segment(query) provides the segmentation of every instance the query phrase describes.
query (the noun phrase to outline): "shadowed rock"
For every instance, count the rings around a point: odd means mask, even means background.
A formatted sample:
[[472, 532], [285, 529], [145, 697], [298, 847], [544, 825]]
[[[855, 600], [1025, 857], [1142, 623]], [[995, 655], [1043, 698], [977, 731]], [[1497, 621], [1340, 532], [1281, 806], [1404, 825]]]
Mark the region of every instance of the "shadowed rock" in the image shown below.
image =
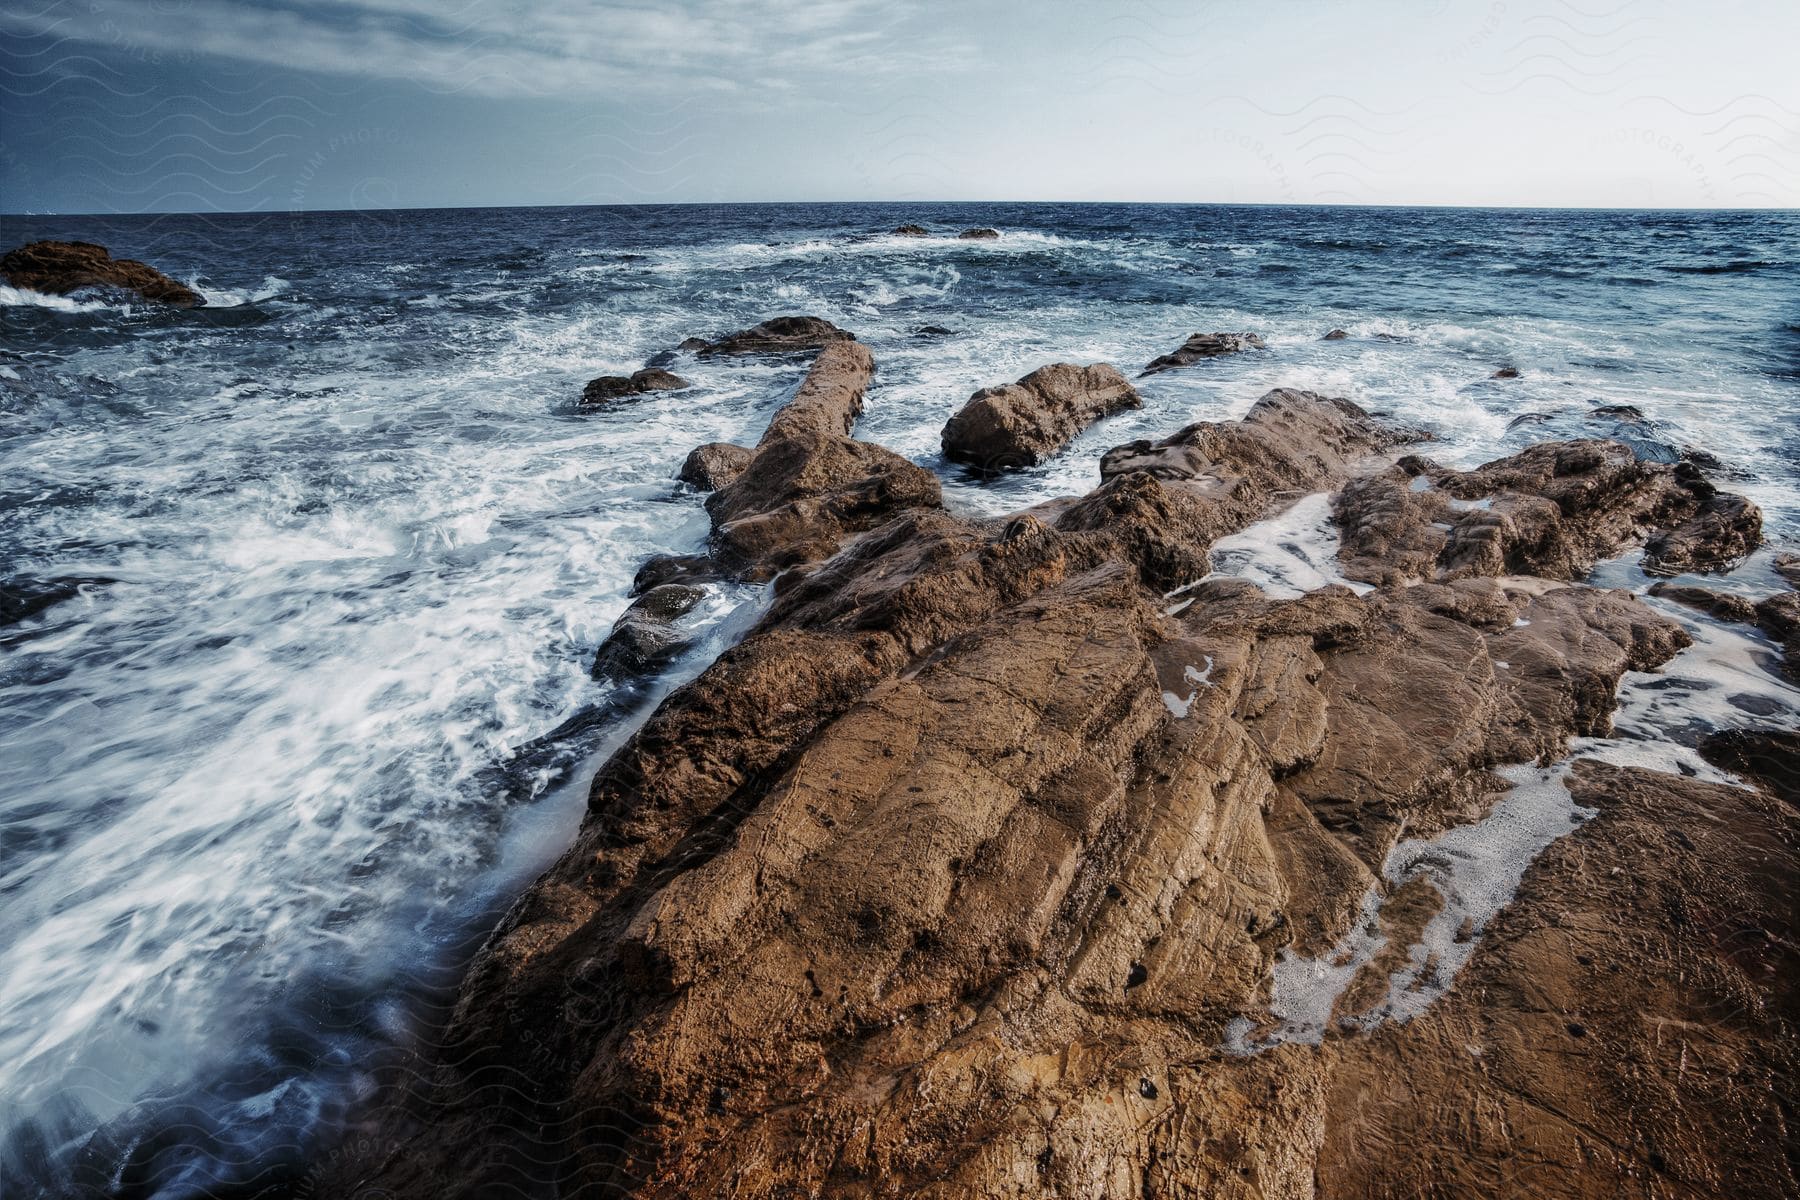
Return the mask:
[[1517, 368], [1510, 366], [1504, 366], [1493, 372], [1490, 378], [1496, 380], [1511, 380], [1521, 378], [1521, 373]]
[[996, 239], [1000, 236], [998, 231], [992, 228], [984, 227], [978, 227], [963, 230], [957, 235], [959, 239], [968, 240], [989, 240]]
[[580, 402], [585, 407], [598, 407], [615, 400], [659, 391], [682, 390], [691, 386], [688, 381], [664, 369], [649, 367], [628, 376], [605, 376], [596, 378], [585, 385]]
[[1348, 339], [1348, 335], [1347, 331], [1340, 328], [1335, 328], [1326, 333], [1321, 340], [1332, 341]]
[[1173, 352], [1152, 360], [1140, 374], [1145, 376], [1188, 365], [1204, 360], [1241, 352], [1251, 349], [1264, 349], [1267, 345], [1260, 336], [1247, 333], [1196, 333]]
[[1142, 408], [1142, 399], [1128, 381], [1111, 365], [1080, 366], [1055, 363], [1032, 372], [1015, 383], [979, 390], [945, 425], [941, 438], [944, 455], [990, 473], [1036, 464], [1055, 453], [1095, 420], [1122, 410]]
[[854, 334], [841, 329], [825, 319], [813, 316], [784, 316], [774, 318], [716, 341], [693, 347], [696, 353], [705, 356], [730, 355], [774, 355], [798, 353], [817, 350], [831, 343], [854, 340]]
[[715, 491], [736, 479], [754, 455], [755, 451], [729, 443], [717, 442], [704, 444], [691, 451], [678, 473], [678, 479], [701, 491]]
[[892, 232], [896, 235], [910, 237], [929, 237], [929, 231], [920, 225], [910, 223], [901, 225]]
[[110, 288], [133, 293], [147, 300], [182, 308], [204, 305], [204, 299], [199, 293], [136, 259], [113, 259], [105, 247], [85, 242], [46, 241], [23, 245], [0, 258], [0, 274], [12, 287], [61, 296], [86, 288]]
[[696, 607], [706, 596], [705, 589], [690, 584], [666, 583], [650, 589], [638, 597], [616, 621], [609, 635], [598, 649], [590, 673], [597, 678], [620, 680], [651, 673], [665, 666], [690, 644], [693, 636], [679, 627], [678, 619]]

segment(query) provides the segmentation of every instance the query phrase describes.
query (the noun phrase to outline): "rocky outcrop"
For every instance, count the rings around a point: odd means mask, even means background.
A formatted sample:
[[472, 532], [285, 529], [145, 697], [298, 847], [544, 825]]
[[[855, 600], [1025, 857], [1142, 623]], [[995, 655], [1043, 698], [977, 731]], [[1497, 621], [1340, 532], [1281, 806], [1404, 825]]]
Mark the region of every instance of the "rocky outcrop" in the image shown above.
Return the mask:
[[929, 237], [929, 231], [920, 225], [908, 223], [900, 225], [892, 232], [896, 235], [910, 237]]
[[945, 424], [941, 440], [944, 456], [990, 474], [1035, 464], [1054, 454], [1094, 421], [1122, 410], [1142, 408], [1142, 399], [1128, 381], [1111, 365], [1054, 364], [1036, 370], [1012, 384], [981, 389]]
[[690, 385], [688, 381], [664, 369], [649, 366], [628, 376], [603, 376], [592, 380], [585, 385], [580, 402], [583, 407], [600, 407], [619, 399], [655, 392], [687, 389]]
[[685, 341], [681, 346], [703, 356], [778, 355], [815, 351], [835, 342], [853, 341], [855, 335], [836, 326], [825, 319], [814, 316], [783, 316], [771, 319], [713, 342], [703, 342], [697, 345]]
[[1593, 440], [1543, 444], [1469, 472], [1454, 472], [1422, 458], [1407, 458], [1391, 469], [1353, 482], [1337, 497], [1334, 515], [1343, 532], [1342, 565], [1348, 578], [1386, 585], [1409, 581], [1455, 579], [1475, 575], [1530, 574], [1557, 580], [1579, 579], [1598, 561], [1642, 544], [1646, 570], [1665, 573], [1728, 568], [1760, 543], [1761, 512], [1745, 498], [1719, 492], [1690, 465], [1642, 462], [1622, 443]]
[[148, 301], [184, 308], [204, 305], [204, 299], [199, 293], [136, 259], [113, 259], [105, 247], [85, 242], [44, 241], [33, 242], [10, 251], [0, 261], [0, 276], [12, 287], [61, 296], [87, 288], [112, 289], [132, 293]]
[[1146, 376], [1175, 368], [1187, 366], [1200, 361], [1254, 349], [1264, 349], [1267, 345], [1260, 336], [1247, 333], [1197, 333], [1192, 335], [1175, 351], [1152, 360], [1140, 374]]
[[996, 229], [985, 227], [976, 227], [963, 230], [957, 235], [960, 240], [990, 240], [997, 239], [1000, 235]]
[[[1624, 594], [1518, 575], [1517, 563], [1566, 567], [1607, 542], [1705, 503], [1677, 482], [1631, 473], [1603, 443], [1553, 447], [1461, 474], [1385, 458], [1407, 438], [1346, 401], [1278, 389], [1237, 422], [1205, 423], [1109, 452], [1094, 491], [994, 522], [951, 516], [913, 465], [849, 436], [869, 375], [852, 344], [827, 349], [735, 482], [712, 497], [717, 562], [781, 573], [757, 629], [664, 704], [595, 776], [579, 840], [508, 915], [469, 974], [421, 1092], [384, 1109], [341, 1183], [403, 1195], [481, 1196], [498, 1190], [643, 1196], [1357, 1196], [1417, 1193], [1608, 1196], [1647, 1172], [1717, 1195], [1784, 1196], [1795, 1180], [1779, 1155], [1780, 1089], [1794, 1078], [1793, 1005], [1776, 989], [1793, 971], [1794, 816], [1754, 792], [1584, 764], [1568, 777], [1576, 800], [1600, 813], [1531, 868], [1511, 911], [1458, 935], [1477, 944], [1455, 987], [1413, 1021], [1247, 1055], [1222, 1049], [1234, 1022], [1263, 1008], [1276, 952], [1322, 953], [1353, 928], [1394, 844], [1483, 816], [1507, 790], [1496, 765], [1558, 758], [1574, 735], [1606, 734], [1621, 673], [1653, 669], [1686, 643], [1681, 629]], [[1208, 573], [1211, 543], [1301, 495], [1375, 480], [1398, 487], [1385, 541], [1345, 547], [1383, 585], [1366, 595], [1332, 586], [1286, 601]], [[1558, 510], [1545, 545], [1502, 533], [1415, 581], [1445, 551], [1415, 543], [1406, 497], [1511, 495]], [[1381, 926], [1409, 947], [1446, 898], [1420, 883], [1393, 890]]]

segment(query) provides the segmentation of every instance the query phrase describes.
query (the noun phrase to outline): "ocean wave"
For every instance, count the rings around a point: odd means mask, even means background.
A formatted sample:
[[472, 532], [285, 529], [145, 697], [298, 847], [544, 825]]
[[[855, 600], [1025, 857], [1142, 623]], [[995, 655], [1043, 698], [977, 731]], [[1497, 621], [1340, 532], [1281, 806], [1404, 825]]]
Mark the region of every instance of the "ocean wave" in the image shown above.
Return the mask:
[[71, 297], [38, 292], [0, 284], [0, 307], [35, 308], [71, 313], [83, 313], [110, 310], [125, 311], [130, 305], [99, 299], [76, 299]]
[[1722, 264], [1715, 263], [1694, 265], [1676, 264], [1665, 265], [1661, 268], [1669, 273], [1701, 275], [1736, 274], [1753, 273], [1767, 268], [1786, 265], [1782, 262], [1767, 260], [1735, 260]]

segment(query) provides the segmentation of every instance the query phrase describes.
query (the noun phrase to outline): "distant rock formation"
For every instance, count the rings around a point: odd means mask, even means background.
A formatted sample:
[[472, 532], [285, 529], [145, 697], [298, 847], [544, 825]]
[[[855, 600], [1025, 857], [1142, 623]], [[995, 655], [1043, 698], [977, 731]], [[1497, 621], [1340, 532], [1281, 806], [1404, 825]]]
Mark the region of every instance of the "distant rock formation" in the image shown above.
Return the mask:
[[199, 293], [136, 259], [113, 259], [105, 247], [88, 242], [44, 240], [21, 246], [0, 258], [0, 275], [13, 287], [54, 295], [66, 295], [85, 288], [105, 288], [129, 292], [149, 301], [184, 308], [204, 305], [204, 299]]

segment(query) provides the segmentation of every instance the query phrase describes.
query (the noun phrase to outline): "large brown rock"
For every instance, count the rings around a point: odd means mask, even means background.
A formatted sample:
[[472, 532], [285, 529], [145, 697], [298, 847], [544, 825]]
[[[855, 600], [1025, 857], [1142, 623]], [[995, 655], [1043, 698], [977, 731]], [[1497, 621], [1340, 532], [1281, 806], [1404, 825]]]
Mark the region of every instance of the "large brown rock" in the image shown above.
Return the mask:
[[748, 329], [739, 331], [714, 342], [697, 344], [685, 341], [682, 348], [691, 348], [701, 355], [781, 355], [817, 350], [831, 343], [854, 340], [855, 335], [820, 317], [798, 315], [772, 318]]
[[131, 292], [149, 301], [186, 308], [205, 304], [201, 294], [136, 259], [113, 259], [105, 247], [85, 242], [39, 241], [16, 248], [0, 259], [0, 275], [13, 287], [61, 296], [88, 287], [116, 289]]
[[945, 456], [992, 473], [1035, 464], [1054, 454], [1094, 421], [1121, 410], [1142, 408], [1142, 399], [1128, 381], [1111, 365], [1055, 364], [1037, 369], [1012, 384], [980, 389], [945, 425], [941, 440]]
[[[1574, 800], [1599, 814], [1544, 855], [1494, 922], [1457, 931], [1473, 957], [1419, 1017], [1249, 1054], [1225, 1050], [1229, 1031], [1264, 1008], [1278, 952], [1323, 953], [1358, 926], [1372, 894], [1386, 945], [1358, 970], [1333, 1011], [1362, 1013], [1426, 944], [1423, 930], [1453, 900], [1428, 879], [1386, 880], [1394, 845], [1484, 816], [1508, 788], [1496, 766], [1557, 760], [1576, 736], [1606, 735], [1622, 673], [1652, 670], [1686, 644], [1682, 629], [1621, 592], [1481, 570], [1275, 600], [1241, 579], [1204, 580], [1211, 543], [1302, 495], [1385, 474], [1387, 452], [1406, 438], [1348, 402], [1285, 389], [1267, 394], [1245, 417], [1110, 451], [1093, 492], [994, 522], [953, 517], [885, 451], [844, 434], [860, 395], [853, 361], [822, 361], [791, 417], [712, 503], [720, 544], [757, 570], [791, 559], [757, 628], [660, 707], [595, 776], [578, 840], [512, 909], [475, 962], [413, 1092], [390, 1093], [326, 1184], [407, 1196], [1077, 1197], [1615, 1196], [1653, 1178], [1692, 1194], [1774, 1198], [1794, 1192], [1783, 1097], [1795, 1080], [1795, 813], [1759, 792], [1583, 763], [1568, 776]], [[1553, 565], [1634, 527], [1592, 483], [1612, 468], [1558, 455], [1571, 471], [1509, 461], [1468, 474], [1569, 513]]]
[[1248, 333], [1216, 333], [1194, 333], [1175, 351], [1152, 360], [1140, 374], [1146, 376], [1175, 368], [1187, 366], [1200, 361], [1254, 349], [1264, 349], [1267, 345], [1260, 336]]

